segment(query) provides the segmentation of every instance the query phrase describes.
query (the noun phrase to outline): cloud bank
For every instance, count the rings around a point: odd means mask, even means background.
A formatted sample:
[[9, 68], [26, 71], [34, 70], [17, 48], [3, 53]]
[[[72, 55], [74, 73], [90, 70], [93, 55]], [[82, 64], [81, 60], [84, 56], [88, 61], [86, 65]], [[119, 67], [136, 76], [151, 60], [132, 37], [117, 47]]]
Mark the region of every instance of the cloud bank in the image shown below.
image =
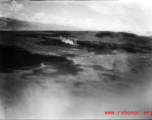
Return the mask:
[[[35, 2], [25, 1], [1, 2], [0, 5], [0, 17], [9, 17], [21, 20], [32, 22], [36, 22], [46, 24], [54, 24], [59, 25], [76, 27], [80, 29], [81, 30], [103, 30], [124, 31], [152, 31], [152, 27], [150, 27], [152, 18], [150, 14], [152, 10], [150, 7], [151, 3], [150, 0], [147, 0], [147, 2], [144, 2], [140, 0], [137, 3], [137, 0], [130, 1], [119, 0], [121, 1], [113, 1], [115, 2], [107, 1], [102, 2], [100, 1], [86, 1], [82, 2], [78, 1], [74, 1], [68, 2], [69, 1], [59, 2], [45, 2], [46, 4], [41, 5], [43, 1], [39, 2]], [[50, 6], [50, 8], [44, 5], [48, 4], [56, 6], [56, 8], [54, 8]], [[40, 5], [43, 7], [39, 8], [39, 11], [34, 11], [34, 9], [38, 9], [36, 5]], [[29, 7], [24, 4], [28, 3], [32, 5]], [[48, 9], [50, 10], [45, 10]]]

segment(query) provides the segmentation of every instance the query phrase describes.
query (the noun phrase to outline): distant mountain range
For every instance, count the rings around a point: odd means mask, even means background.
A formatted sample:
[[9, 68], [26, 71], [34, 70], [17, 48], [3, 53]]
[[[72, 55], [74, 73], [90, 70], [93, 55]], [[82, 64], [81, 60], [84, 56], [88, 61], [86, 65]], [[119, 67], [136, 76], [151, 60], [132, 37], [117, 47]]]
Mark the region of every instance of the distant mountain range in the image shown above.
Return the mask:
[[0, 17], [0, 30], [17, 30], [15, 31], [20, 30], [69, 30], [78, 29], [73, 27], [67, 26], [65, 26], [53, 24], [45, 24], [33, 22], [23, 21], [15, 19], [10, 18]]
[[[85, 31], [87, 32], [87, 30], [85, 30], [85, 28], [81, 30], [80, 28], [72, 27], [73, 26], [68, 26], [53, 24], [46, 24], [35, 22], [24, 21], [11, 18], [1, 17], [0, 18], [0, 30], [5, 31]], [[150, 38], [152, 38], [152, 36], [150, 35], [147, 36]], [[99, 31], [93, 31], [96, 32], [101, 32]], [[112, 33], [114, 33], [113, 31]], [[126, 33], [128, 33], [127, 31]]]

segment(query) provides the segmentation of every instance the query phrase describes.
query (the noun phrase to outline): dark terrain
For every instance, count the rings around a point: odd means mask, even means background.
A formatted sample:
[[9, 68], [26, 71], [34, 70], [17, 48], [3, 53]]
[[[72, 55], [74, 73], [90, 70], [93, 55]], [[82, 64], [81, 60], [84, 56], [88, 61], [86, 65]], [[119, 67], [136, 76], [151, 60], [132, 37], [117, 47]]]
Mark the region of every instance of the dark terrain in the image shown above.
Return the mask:
[[[99, 32], [91, 31], [1, 31], [0, 34], [0, 118], [10, 119], [9, 118], [19, 119], [24, 118], [31, 119], [42, 118], [40, 119], [49, 118], [107, 118], [152, 118], [151, 115], [117, 115], [113, 116], [104, 114], [104, 111], [109, 110], [119, 111], [128, 110], [132, 111], [134, 110], [143, 112], [144, 111], [152, 111], [151, 101], [152, 69], [152, 39], [149, 37], [136, 35], [132, 33], [103, 31]], [[66, 39], [68, 41], [62, 41], [61, 37]], [[68, 40], [76, 43], [72, 45]]]

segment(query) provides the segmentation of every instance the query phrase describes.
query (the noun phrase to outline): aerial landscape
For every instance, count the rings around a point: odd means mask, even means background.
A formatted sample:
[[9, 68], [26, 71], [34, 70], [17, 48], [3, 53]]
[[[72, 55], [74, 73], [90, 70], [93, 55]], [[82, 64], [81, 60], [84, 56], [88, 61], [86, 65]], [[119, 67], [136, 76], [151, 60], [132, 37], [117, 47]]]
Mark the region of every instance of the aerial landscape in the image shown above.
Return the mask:
[[[10, 17], [2, 16], [0, 11], [0, 39], [0, 119], [119, 119], [124, 118], [129, 119], [134, 118], [139, 119], [148, 119], [152, 118], [152, 70], [152, 35], [146, 35], [124, 30], [88, 30], [80, 29], [79, 26], [65, 26], [65, 24], [46, 24], [33, 21], [34, 22]], [[14, 4], [20, 7], [15, 7], [13, 13], [18, 12], [17, 9], [22, 8], [22, 4], [26, 5], [28, 3], [20, 3], [15, 2]], [[138, 111], [138, 114], [126, 114], [121, 111]], [[106, 111], [113, 111], [115, 114], [106, 114]], [[78, 5], [74, 3], [74, 8]], [[3, 4], [5, 7], [8, 3]]]
[[[134, 34], [119, 32], [121, 33], [104, 31], [104, 32], [58, 31], [0, 31], [0, 52], [1, 60], [0, 64], [1, 90], [1, 101], [2, 105], [5, 109], [5, 118], [50, 118], [48, 117], [56, 118], [87, 118], [100, 118], [104, 115], [104, 118], [108, 118], [112, 116], [105, 116], [104, 113], [105, 110], [134, 110], [143, 111], [151, 108], [151, 90], [152, 54], [152, 42], [150, 37], [138, 36]], [[132, 116], [127, 116], [127, 118], [144, 118], [146, 116], [134, 115]], [[111, 117], [120, 118], [125, 116], [116, 115]], [[147, 115], [147, 119], [152, 117]], [[65, 41], [61, 40], [65, 38]]]

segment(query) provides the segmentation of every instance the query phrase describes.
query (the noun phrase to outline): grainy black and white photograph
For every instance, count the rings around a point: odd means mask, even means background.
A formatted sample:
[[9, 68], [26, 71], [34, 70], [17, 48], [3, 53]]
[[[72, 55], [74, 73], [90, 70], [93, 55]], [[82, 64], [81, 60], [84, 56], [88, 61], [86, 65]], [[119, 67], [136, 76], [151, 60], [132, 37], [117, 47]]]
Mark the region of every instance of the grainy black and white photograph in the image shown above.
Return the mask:
[[59, 1], [55, 0], [2, 0], [0, 3], [0, 119], [82, 119], [152, 119], [152, 6], [152, 0], [94, 0], [63, 0]]

